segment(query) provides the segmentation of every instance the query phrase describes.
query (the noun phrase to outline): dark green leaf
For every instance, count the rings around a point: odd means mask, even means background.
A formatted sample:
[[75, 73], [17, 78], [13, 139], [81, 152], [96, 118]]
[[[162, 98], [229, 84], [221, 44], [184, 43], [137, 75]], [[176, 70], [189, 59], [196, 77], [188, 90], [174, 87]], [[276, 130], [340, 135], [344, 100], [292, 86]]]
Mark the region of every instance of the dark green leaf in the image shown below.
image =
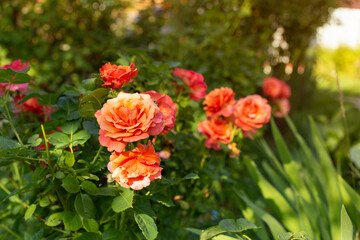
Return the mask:
[[99, 228], [99, 226], [96, 220], [92, 219], [84, 219], [83, 224], [86, 231], [91, 232], [98, 232]]
[[93, 117], [96, 111], [101, 108], [106, 98], [109, 91], [109, 89], [105, 88], [100, 88], [95, 90], [80, 100], [81, 106], [79, 111], [80, 115], [84, 116], [85, 117]]
[[76, 197], [74, 204], [75, 205], [75, 209], [79, 215], [85, 219], [88, 219], [94, 217], [95, 212], [95, 208], [94, 204], [89, 195], [85, 194], [78, 194]]
[[88, 181], [83, 181], [80, 186], [81, 186], [81, 189], [85, 190], [88, 194], [93, 195], [97, 195], [97, 194], [99, 190], [96, 185], [92, 182]]
[[63, 217], [63, 221], [65, 226], [65, 229], [71, 231], [75, 231], [79, 230], [82, 226], [82, 222], [80, 217], [78, 214], [68, 211], [66, 211]]
[[71, 193], [77, 193], [80, 189], [79, 183], [77, 179], [72, 175], [69, 174], [63, 181], [62, 186], [65, 190]]
[[123, 236], [123, 232], [122, 234], [119, 230], [115, 229], [107, 229], [107, 230], [103, 232], [102, 236], [102, 240], [119, 240], [124, 239]]
[[157, 225], [156, 227], [155, 218], [156, 216], [151, 207], [149, 200], [145, 198], [141, 197], [140, 197], [136, 199], [136, 203], [134, 216], [135, 220], [137, 223], [143, 234], [146, 238], [148, 240], [152, 240], [156, 238], [158, 234]]
[[11, 82], [15, 84], [19, 84], [26, 83], [30, 82], [31, 78], [28, 74], [14, 71], [13, 70], [8, 68], [9, 69], [0, 69], [0, 82], [3, 83], [9, 83]]
[[0, 147], [3, 149], [11, 149], [20, 148], [21, 146], [18, 142], [8, 138], [1, 136], [0, 137]]

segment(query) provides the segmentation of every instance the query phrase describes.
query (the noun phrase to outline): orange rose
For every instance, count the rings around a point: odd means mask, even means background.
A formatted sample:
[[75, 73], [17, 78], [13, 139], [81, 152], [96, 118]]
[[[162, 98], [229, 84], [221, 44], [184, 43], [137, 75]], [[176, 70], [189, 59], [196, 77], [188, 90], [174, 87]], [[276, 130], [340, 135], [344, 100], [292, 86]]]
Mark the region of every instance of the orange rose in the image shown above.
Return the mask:
[[235, 124], [245, 131], [248, 131], [254, 128], [261, 128], [265, 123], [269, 122], [271, 115], [271, 105], [267, 104], [267, 100], [258, 95], [251, 95], [244, 98], [239, 99], [235, 106], [234, 116], [235, 118], [234, 120]]
[[116, 64], [112, 65], [108, 62], [99, 69], [101, 75], [103, 75], [99, 77], [106, 82], [101, 86], [108, 87], [114, 89], [118, 89], [122, 87], [125, 83], [127, 84], [130, 80], [136, 76], [138, 72], [137, 69], [134, 69], [135, 65], [133, 62], [130, 66], [114, 65]]
[[160, 110], [163, 114], [164, 126], [164, 128], [161, 134], [164, 134], [170, 130], [174, 128], [176, 119], [177, 108], [177, 104], [173, 102], [171, 98], [167, 95], [158, 93], [156, 91], [152, 90], [150, 91], [145, 92], [142, 94], [149, 94], [151, 97], [155, 102], [160, 109]]
[[288, 99], [284, 98], [282, 99], [275, 99], [274, 102], [275, 105], [274, 114], [275, 117], [282, 118], [286, 116], [290, 111], [290, 103]]
[[205, 146], [208, 148], [212, 148], [216, 150], [220, 150], [220, 145], [219, 143], [229, 144], [230, 142], [231, 137], [232, 133], [231, 126], [229, 122], [220, 118], [210, 118], [212, 119], [207, 119], [201, 122], [199, 122], [198, 127], [198, 131], [203, 134], [207, 136], [207, 138], [205, 142]]
[[110, 161], [108, 165], [108, 170], [112, 173], [112, 177], [124, 188], [131, 188], [135, 190], [140, 190], [145, 187], [149, 186], [151, 181], [161, 178], [161, 172], [162, 168], [159, 166], [161, 161], [159, 155], [155, 151], [149, 140], [147, 147], [139, 143], [137, 147], [130, 151], [119, 153], [115, 152], [114, 151], [110, 157]]
[[151, 135], [157, 135], [161, 133], [163, 129], [163, 115], [157, 105], [156, 105], [148, 94], [137, 94], [139, 93], [132, 94], [120, 92], [117, 97], [109, 100], [103, 105], [102, 109], [98, 110], [95, 115], [100, 126], [99, 137], [99, 141], [101, 145], [108, 147], [108, 151], [113, 151], [122, 152], [128, 142], [132, 142], [147, 138]]
[[289, 86], [284, 82], [276, 78], [272, 78], [265, 78], [263, 81], [263, 91], [264, 95], [268, 96], [268, 97], [277, 99], [278, 98], [289, 98], [291, 94], [291, 90]]
[[214, 117], [221, 116], [228, 117], [232, 115], [235, 102], [236, 102], [234, 98], [235, 94], [233, 90], [230, 88], [226, 87], [222, 87], [217, 89], [212, 90], [209, 94], [207, 94], [203, 103], [204, 106], [205, 104], [204, 110], [206, 110], [206, 115], [209, 117]]
[[175, 68], [173, 74], [173, 75], [182, 79], [184, 83], [185, 84], [190, 88], [190, 92], [189, 95], [191, 99], [197, 101], [205, 97], [206, 93], [207, 86], [205, 82], [204, 83], [204, 78], [202, 74], [197, 73], [191, 70], [182, 69], [178, 68]]

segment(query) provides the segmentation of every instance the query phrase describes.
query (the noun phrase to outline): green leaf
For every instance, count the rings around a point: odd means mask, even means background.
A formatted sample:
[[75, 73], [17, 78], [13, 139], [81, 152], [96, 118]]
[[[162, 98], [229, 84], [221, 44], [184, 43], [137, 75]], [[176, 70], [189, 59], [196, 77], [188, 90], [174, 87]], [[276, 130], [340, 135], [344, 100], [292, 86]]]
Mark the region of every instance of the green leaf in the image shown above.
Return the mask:
[[341, 213], [341, 232], [342, 240], [352, 240], [353, 238], [353, 226], [350, 217], [349, 217], [345, 208], [343, 204], [342, 206]]
[[205, 240], [210, 239], [222, 233], [224, 233], [227, 231], [225, 230], [220, 228], [220, 226], [213, 226], [211, 227], [210, 227], [202, 231], [200, 236], [200, 240]]
[[49, 135], [49, 142], [57, 148], [64, 148], [71, 144], [70, 138], [66, 134], [58, 132], [52, 133], [54, 134]]
[[43, 197], [40, 201], [39, 204], [41, 207], [46, 207], [50, 205], [50, 200], [48, 196]]
[[24, 218], [26, 222], [31, 216], [32, 216], [36, 209], [37, 205], [35, 204], [31, 204], [27, 210], [26, 210]]
[[75, 193], [79, 192], [80, 188], [78, 180], [72, 175], [69, 174], [63, 181], [62, 186], [65, 190], [71, 193]]
[[98, 88], [80, 100], [81, 106], [79, 110], [80, 115], [84, 116], [85, 117], [93, 117], [97, 110], [101, 108], [108, 94], [109, 90], [108, 88]]
[[0, 137], [0, 149], [13, 149], [20, 148], [21, 146], [18, 142], [8, 138], [1, 136]]
[[82, 217], [85, 219], [89, 219], [95, 216], [95, 208], [94, 204], [89, 195], [85, 194], [78, 194], [76, 197], [74, 204], [76, 212]]
[[124, 188], [123, 187], [122, 192], [118, 193], [121, 195], [113, 199], [112, 205], [112, 209], [116, 212], [118, 213], [123, 211], [129, 208], [132, 208], [133, 197], [134, 195], [134, 191], [130, 189]]
[[99, 190], [95, 184], [89, 181], [83, 181], [80, 186], [81, 188], [81, 189], [85, 190], [88, 194], [93, 195], [97, 195], [97, 194]]
[[33, 135], [29, 138], [27, 142], [31, 145], [30, 146], [34, 147], [38, 146], [42, 143], [42, 139], [40, 137], [39, 139], [39, 134], [35, 134]]
[[64, 212], [59, 212], [57, 213], [51, 214], [45, 223], [48, 226], [52, 227], [56, 226], [60, 224], [63, 218]]
[[59, 179], [62, 179], [66, 176], [65, 175], [62, 171], [58, 171], [55, 173], [55, 177]]
[[75, 161], [74, 154], [70, 152], [64, 151], [65, 153], [65, 163], [68, 167], [72, 167], [74, 165]]
[[257, 206], [254, 202], [250, 200], [244, 192], [239, 192], [235, 189], [233, 187], [233, 190], [236, 194], [238, 196], [245, 202], [247, 206], [253, 210], [256, 216], [262, 219], [268, 226], [272, 234], [274, 239], [275, 239], [280, 235], [286, 233], [285, 229], [284, 228], [274, 217], [264, 210]]
[[87, 130], [82, 130], [76, 133], [72, 136], [72, 145], [74, 146], [78, 145], [82, 145], [92, 136], [85, 131]]
[[86, 231], [91, 232], [98, 232], [99, 230], [99, 226], [96, 220], [92, 219], [84, 219], [83, 224]]
[[151, 195], [151, 199], [160, 203], [167, 207], [171, 207], [175, 206], [175, 205], [172, 199], [167, 195], [163, 193], [158, 193]]
[[107, 196], [116, 196], [118, 191], [118, 188], [114, 187], [103, 187], [98, 189], [98, 194], [96, 195]]
[[155, 218], [156, 216], [151, 207], [150, 203], [148, 199], [141, 197], [136, 198], [136, 203], [134, 216], [135, 220], [137, 223], [143, 234], [146, 238], [148, 240], [152, 240], [156, 238], [158, 234], [157, 225], [156, 227]]
[[75, 120], [73, 121], [67, 122], [64, 124], [63, 124], [61, 129], [63, 133], [68, 134], [74, 134], [78, 129], [80, 125], [80, 120]]
[[66, 211], [63, 217], [63, 221], [65, 226], [65, 229], [71, 231], [75, 231], [79, 230], [82, 226], [82, 222], [80, 217], [78, 214], [68, 211]]
[[351, 147], [349, 153], [350, 160], [358, 167], [356, 168], [360, 168], [360, 143], [358, 143], [352, 146]]
[[122, 234], [119, 230], [115, 229], [107, 229], [107, 230], [103, 232], [102, 236], [102, 240], [119, 240], [124, 239], [123, 236], [123, 232]]
[[31, 78], [28, 74], [14, 71], [12, 69], [8, 68], [9, 69], [0, 69], [0, 82], [3, 83], [9, 83], [11, 82], [15, 84], [19, 84], [26, 83], [30, 82]]

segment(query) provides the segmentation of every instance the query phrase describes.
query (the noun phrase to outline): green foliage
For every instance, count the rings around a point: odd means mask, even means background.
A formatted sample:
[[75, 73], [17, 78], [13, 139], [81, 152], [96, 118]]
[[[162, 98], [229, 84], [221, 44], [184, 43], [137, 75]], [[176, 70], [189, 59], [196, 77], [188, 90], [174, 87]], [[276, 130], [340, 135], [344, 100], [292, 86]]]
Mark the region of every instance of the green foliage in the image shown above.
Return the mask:
[[[261, 201], [264, 207], [271, 209], [268, 214], [264, 212], [259, 204], [252, 203], [246, 193], [233, 189], [246, 204], [249, 210], [245, 216], [252, 212], [255, 219], [260, 219], [266, 223], [270, 229], [273, 238], [284, 235], [286, 240], [290, 238], [284, 233], [285, 229], [295, 232], [302, 230], [309, 234], [311, 239], [341, 239], [342, 232], [350, 233], [351, 237], [353, 236], [352, 230], [342, 230], [340, 223], [348, 228], [351, 224], [351, 220], [358, 229], [360, 223], [358, 215], [359, 209], [356, 203], [360, 196], [337, 174], [324, 143], [314, 122], [310, 118], [311, 142], [306, 142], [298, 132], [288, 117], [287, 122], [298, 143], [299, 148], [289, 149], [273, 121], [271, 127], [279, 158], [275, 155], [265, 141], [260, 141], [264, 154], [261, 164], [257, 164], [248, 157], [244, 157], [245, 162], [263, 197]], [[346, 212], [340, 208], [343, 203], [346, 208], [351, 209], [350, 219], [346, 217]], [[267, 174], [262, 174], [261, 169]]]
[[91, 0], [83, 1], [45, 1], [41, 2], [18, 0], [16, 1], [1, 1], [0, 6], [1, 18], [0, 23], [2, 27], [0, 31], [0, 45], [8, 51], [8, 57], [15, 59], [20, 58], [27, 61], [31, 61], [34, 71], [38, 73], [36, 77], [37, 81], [43, 83], [46, 88], [54, 90], [65, 81], [71, 80], [76, 81], [101, 67], [102, 58], [113, 55], [120, 39], [122, 25], [116, 19], [124, 17], [124, 10], [129, 4], [122, 1]]

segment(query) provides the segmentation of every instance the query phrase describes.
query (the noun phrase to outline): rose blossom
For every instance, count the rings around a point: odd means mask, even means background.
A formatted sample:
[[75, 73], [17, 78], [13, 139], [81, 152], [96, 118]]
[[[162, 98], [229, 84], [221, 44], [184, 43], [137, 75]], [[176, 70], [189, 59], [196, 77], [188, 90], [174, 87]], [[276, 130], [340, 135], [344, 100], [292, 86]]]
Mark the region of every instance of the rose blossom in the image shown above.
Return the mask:
[[198, 131], [203, 134], [207, 136], [207, 138], [205, 142], [205, 146], [208, 148], [212, 148], [216, 150], [220, 150], [220, 142], [225, 144], [229, 144], [231, 138], [232, 132], [230, 123], [226, 120], [220, 119], [222, 118], [211, 118], [198, 123]]
[[289, 98], [291, 94], [291, 90], [289, 86], [284, 82], [276, 78], [270, 77], [272, 78], [265, 78], [263, 81], [263, 91], [264, 95], [268, 96], [268, 97], [276, 99], [281, 98]]
[[145, 187], [149, 186], [151, 181], [161, 178], [161, 172], [162, 168], [159, 166], [161, 161], [158, 153], [156, 153], [154, 147], [149, 141], [147, 147], [139, 143], [137, 147], [130, 151], [118, 153], [114, 151], [110, 157], [110, 161], [108, 164], [108, 170], [112, 173], [112, 177], [124, 188], [131, 188], [135, 190], [140, 190]]
[[122, 152], [128, 142], [132, 142], [147, 138], [151, 135], [159, 135], [163, 130], [163, 115], [160, 110], [160, 108], [156, 105], [148, 94], [140, 94], [136, 93], [132, 94], [120, 92], [117, 97], [109, 100], [103, 105], [102, 109], [98, 110], [95, 115], [100, 126], [99, 137], [99, 141], [101, 145], [108, 147], [108, 151], [113, 151]]
[[204, 110], [206, 110], [206, 115], [209, 117], [214, 117], [221, 116], [228, 117], [232, 115], [235, 102], [236, 102], [234, 98], [235, 94], [233, 90], [230, 88], [226, 87], [222, 87], [217, 89], [212, 90], [209, 94], [207, 94], [204, 101], [203, 100], [203, 105], [205, 105]]
[[206, 93], [207, 86], [205, 82], [204, 83], [204, 79], [203, 75], [190, 70], [175, 68], [173, 74], [173, 75], [182, 79], [184, 83], [185, 84], [190, 88], [190, 92], [189, 95], [191, 99], [197, 101], [205, 97]]
[[130, 66], [114, 65], [116, 64], [112, 65], [108, 62], [99, 69], [101, 75], [103, 75], [99, 77], [106, 82], [101, 86], [108, 87], [114, 89], [118, 89], [122, 87], [125, 83], [127, 84], [130, 80], [136, 76], [138, 72], [137, 69], [134, 69], [135, 65], [133, 62]]
[[35, 97], [31, 98], [20, 104], [17, 103], [22, 100], [25, 96], [26, 95], [19, 95], [15, 96], [14, 99], [15, 107], [19, 110], [23, 112], [31, 112], [41, 117], [48, 116], [55, 110], [50, 107], [51, 106], [43, 106], [38, 103], [38, 101], [37, 97]]
[[288, 99], [284, 98], [282, 99], [276, 99], [273, 101], [275, 105], [274, 114], [275, 117], [282, 118], [286, 116], [290, 111], [290, 103]]
[[174, 128], [176, 119], [177, 108], [177, 104], [173, 102], [171, 98], [167, 95], [159, 93], [153, 90], [145, 92], [142, 94], [147, 94], [151, 96], [151, 97], [156, 103], [162, 113], [163, 113], [164, 127], [163, 131], [161, 133], [162, 135]]
[[[29, 83], [19, 84], [11, 84], [10, 86], [10, 83], [0, 83], [0, 95], [4, 95], [4, 91], [6, 90], [15, 91], [19, 91], [24, 92], [28, 90], [28, 87]], [[7, 65], [0, 67], [0, 69], [5, 69], [9, 68], [13, 70], [20, 71], [21, 71], [28, 68], [30, 64], [29, 62], [26, 62], [22, 64], [20, 59], [17, 60]]]
[[248, 131], [254, 128], [261, 128], [265, 123], [269, 122], [271, 115], [271, 106], [267, 102], [267, 100], [258, 95], [251, 95], [244, 98], [239, 99], [235, 106], [234, 115], [235, 119], [234, 120], [235, 124], [245, 131]]

